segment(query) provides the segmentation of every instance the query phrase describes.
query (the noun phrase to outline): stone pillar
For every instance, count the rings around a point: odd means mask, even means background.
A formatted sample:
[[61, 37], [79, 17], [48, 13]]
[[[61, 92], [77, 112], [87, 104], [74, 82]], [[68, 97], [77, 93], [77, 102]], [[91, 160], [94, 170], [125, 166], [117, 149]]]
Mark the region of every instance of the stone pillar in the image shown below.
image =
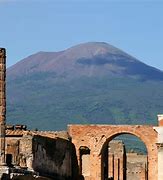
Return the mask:
[[92, 152], [90, 155], [90, 180], [101, 180], [101, 156], [98, 156], [100, 155], [96, 152]]
[[157, 143], [158, 153], [158, 180], [163, 180], [163, 143]]
[[119, 159], [116, 155], [114, 158], [114, 179], [117, 180], [119, 179]]
[[114, 154], [113, 153], [109, 153], [108, 157], [109, 155], [108, 159], [109, 157], [108, 163], [109, 161], [108, 170], [109, 176], [108, 174], [109, 178], [114, 178]]
[[158, 125], [159, 125], [158, 127], [154, 127], [154, 128], [157, 132], [158, 134], [157, 143], [156, 143], [158, 151], [158, 180], [163, 180], [163, 114], [159, 115], [158, 116]]
[[6, 165], [5, 164], [5, 129], [6, 113], [6, 93], [5, 88], [6, 90], [5, 86], [6, 86], [5, 82], [6, 70], [6, 52], [4, 48], [0, 48], [0, 166]]

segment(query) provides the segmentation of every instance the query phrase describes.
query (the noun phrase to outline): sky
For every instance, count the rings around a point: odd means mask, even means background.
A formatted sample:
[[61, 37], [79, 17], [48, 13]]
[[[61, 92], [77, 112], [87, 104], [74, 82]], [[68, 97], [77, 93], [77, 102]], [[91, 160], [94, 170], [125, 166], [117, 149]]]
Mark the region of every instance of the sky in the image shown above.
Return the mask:
[[80, 43], [97, 41], [95, 42], [106, 42], [121, 49], [141, 61], [147, 64], [163, 70], [163, 0], [27, 0], [0, 0], [0, 47], [5, 47], [7, 50], [7, 68], [24, 58], [39, 51], [60, 51]]

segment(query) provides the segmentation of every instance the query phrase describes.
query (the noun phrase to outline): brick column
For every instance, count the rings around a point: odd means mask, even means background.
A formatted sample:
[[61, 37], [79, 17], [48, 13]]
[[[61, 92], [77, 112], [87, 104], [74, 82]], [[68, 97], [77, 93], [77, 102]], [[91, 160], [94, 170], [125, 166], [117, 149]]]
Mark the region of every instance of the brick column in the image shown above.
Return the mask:
[[5, 164], [5, 128], [6, 112], [6, 99], [5, 84], [6, 68], [6, 52], [4, 48], [0, 48], [0, 166], [6, 165]]

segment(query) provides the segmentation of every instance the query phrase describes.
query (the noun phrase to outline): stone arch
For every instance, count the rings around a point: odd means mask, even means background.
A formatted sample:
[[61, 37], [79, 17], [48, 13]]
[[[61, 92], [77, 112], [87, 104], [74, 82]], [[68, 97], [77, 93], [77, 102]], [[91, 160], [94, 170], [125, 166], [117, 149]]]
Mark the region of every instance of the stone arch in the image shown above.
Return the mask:
[[148, 157], [148, 180], [157, 180], [158, 172], [158, 159], [157, 161], [158, 156], [157, 154], [158, 152], [156, 144], [157, 142], [157, 133], [154, 129], [153, 126], [143, 125], [69, 125], [69, 133], [72, 138], [72, 141], [77, 149], [78, 149], [81, 144], [83, 144], [88, 147], [90, 148], [91, 152], [90, 156], [91, 162], [90, 166], [91, 170], [90, 179], [93, 180], [101, 180], [101, 156], [100, 154], [103, 146], [106, 142], [107, 141], [120, 134], [131, 134], [136, 136], [142, 140], [146, 146], [147, 147]]
[[157, 134], [154, 130], [153, 127], [147, 126], [142, 126], [136, 125], [138, 126], [120, 126], [122, 127], [116, 126], [111, 126], [112, 130], [107, 132], [106, 130], [105, 134], [105, 138], [104, 141], [101, 142], [98, 147], [99, 151], [99, 154], [100, 156], [103, 149], [106, 144], [117, 136], [119, 135], [126, 134], [130, 134], [135, 136], [139, 138], [145, 145], [147, 150], [148, 156], [148, 179], [151, 180], [157, 179], [157, 166], [152, 164], [157, 164], [157, 149], [156, 142]]

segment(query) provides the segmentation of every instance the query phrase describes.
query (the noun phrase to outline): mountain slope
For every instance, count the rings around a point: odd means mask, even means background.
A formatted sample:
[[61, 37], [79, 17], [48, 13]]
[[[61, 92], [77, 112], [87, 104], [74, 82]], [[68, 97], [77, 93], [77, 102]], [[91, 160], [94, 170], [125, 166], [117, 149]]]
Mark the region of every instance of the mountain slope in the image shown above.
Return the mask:
[[104, 43], [100, 43], [96, 42], [97, 43], [89, 43], [81, 44], [60, 52], [40, 52], [26, 58], [15, 65], [8, 69], [8, 74], [9, 78], [14, 77], [22, 76], [37, 72], [52, 72], [59, 76], [69, 77], [80, 76], [101, 76], [99, 75], [106, 76], [112, 75], [125, 76], [140, 76], [138, 77], [148, 79], [163, 80], [163, 72], [155, 68], [149, 66], [139, 61], [131, 56], [120, 50], [108, 44]]
[[7, 121], [10, 123], [22, 123], [26, 124], [32, 128], [47, 129], [64, 129], [68, 123], [97, 123], [134, 124], [155, 123], [156, 115], [163, 110], [163, 72], [157, 69], [147, 65], [139, 61], [133, 57], [118, 49], [108, 44], [95, 42], [97, 43], [89, 43], [81, 44], [60, 52], [40, 52], [28, 57], [11, 67], [7, 71], [7, 93], [8, 97], [7, 112]]

